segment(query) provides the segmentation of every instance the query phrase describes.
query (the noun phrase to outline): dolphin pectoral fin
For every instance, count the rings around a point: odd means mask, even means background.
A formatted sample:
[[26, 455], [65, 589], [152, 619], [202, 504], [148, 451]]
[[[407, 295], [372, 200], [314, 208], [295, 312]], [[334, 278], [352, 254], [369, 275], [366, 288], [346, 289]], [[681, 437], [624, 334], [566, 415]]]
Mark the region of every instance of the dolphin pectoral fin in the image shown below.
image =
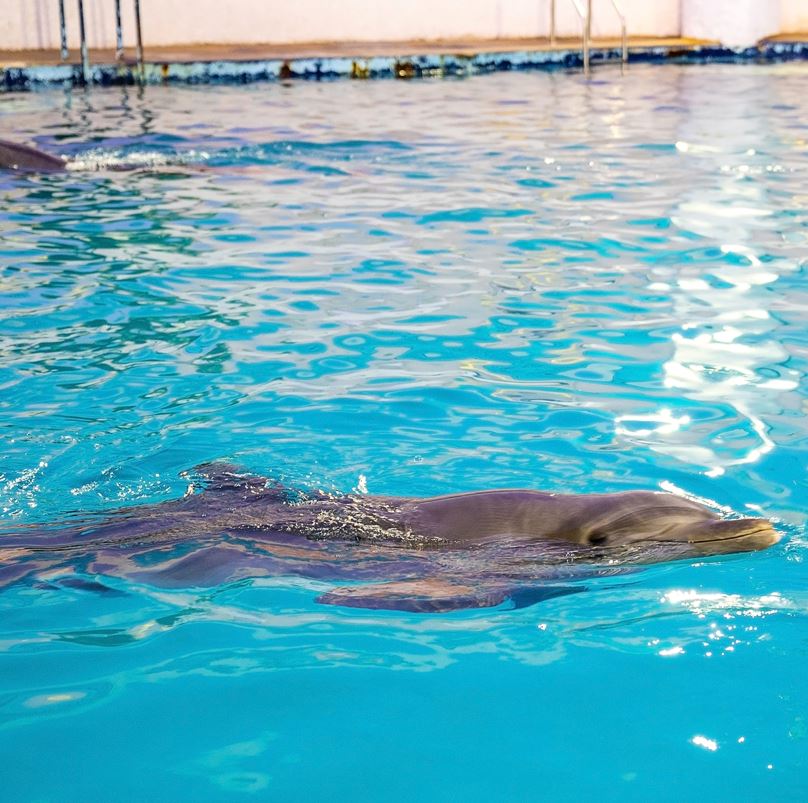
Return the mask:
[[42, 589], [58, 591], [64, 589], [92, 593], [110, 597], [127, 596], [126, 592], [116, 589], [97, 580], [91, 579], [84, 579], [80, 577], [64, 577], [38, 583], [36, 587]]
[[323, 604], [381, 610], [394, 610], [424, 613], [439, 613], [457, 610], [497, 606], [507, 598], [507, 592], [502, 589], [476, 589], [471, 586], [437, 578], [423, 579], [340, 587], [321, 595], [316, 601]]
[[553, 585], [508, 587], [487, 587], [477, 588], [454, 581], [431, 578], [426, 579], [357, 585], [336, 588], [320, 596], [316, 601], [322, 604], [381, 610], [394, 610], [424, 613], [440, 613], [468, 609], [491, 607], [510, 601], [513, 608], [524, 608], [553, 598], [586, 591], [584, 586], [557, 586]]
[[579, 593], [588, 590], [583, 586], [563, 586], [543, 585], [545, 586], [521, 587], [512, 589], [507, 592], [507, 596], [511, 601], [515, 609], [528, 607], [553, 598]]

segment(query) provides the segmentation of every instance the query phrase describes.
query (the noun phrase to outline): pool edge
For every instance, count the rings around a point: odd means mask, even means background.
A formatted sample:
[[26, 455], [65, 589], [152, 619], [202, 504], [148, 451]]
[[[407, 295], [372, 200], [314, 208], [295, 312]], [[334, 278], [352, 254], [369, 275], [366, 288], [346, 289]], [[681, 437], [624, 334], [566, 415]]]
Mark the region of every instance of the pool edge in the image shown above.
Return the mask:
[[[247, 83], [260, 81], [359, 79], [401, 79], [459, 77], [496, 72], [537, 70], [578, 69], [582, 67], [582, 54], [579, 46], [534, 47], [511, 49], [502, 41], [502, 49], [496, 49], [497, 42], [482, 43], [434, 44], [431, 53], [429, 43], [388, 44], [389, 49], [399, 47], [401, 55], [353, 55], [328, 51], [328, 45], [322, 45], [323, 56], [305, 52], [306, 48], [291, 49], [288, 55], [280, 55], [284, 48], [275, 48], [277, 55], [267, 58], [240, 58], [236, 48], [225, 58], [183, 60], [151, 58], [145, 63], [142, 77], [134, 63], [103, 60], [91, 65], [90, 82], [95, 85], [148, 84], [188, 84]], [[808, 59], [808, 37], [798, 34], [791, 38], [775, 37], [746, 48], [732, 48], [713, 42], [675, 39], [663, 44], [645, 44], [640, 40], [628, 48], [628, 63], [726, 63], [777, 62]], [[31, 58], [15, 61], [8, 51], [0, 56], [0, 91], [22, 91], [61, 85], [81, 85], [83, 81], [80, 64], [34, 63]], [[594, 45], [591, 51], [591, 64], [621, 63], [620, 43], [609, 41]], [[368, 44], [364, 52], [381, 49]], [[357, 44], [357, 53], [363, 52]]]

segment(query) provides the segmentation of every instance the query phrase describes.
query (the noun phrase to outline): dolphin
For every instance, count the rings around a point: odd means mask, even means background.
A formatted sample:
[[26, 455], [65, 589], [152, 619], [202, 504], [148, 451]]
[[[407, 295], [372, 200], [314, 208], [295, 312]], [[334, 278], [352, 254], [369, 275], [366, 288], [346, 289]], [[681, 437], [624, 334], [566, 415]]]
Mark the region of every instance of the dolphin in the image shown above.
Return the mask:
[[[179, 167], [196, 172], [218, 172], [223, 168], [200, 164], [170, 164], [154, 165], [140, 164], [136, 161], [130, 162], [120, 162], [115, 160], [95, 169], [89, 164], [80, 160], [69, 160], [36, 148], [2, 139], [0, 139], [0, 171], [5, 170], [20, 173], [56, 173], [65, 171], [102, 169], [117, 172], [128, 172], [145, 169], [156, 171], [167, 169], [173, 170]], [[241, 172], [250, 172], [250, 166], [237, 166], [231, 165], [225, 168], [228, 173]]]
[[67, 170], [67, 163], [64, 158], [50, 154], [41, 150], [2, 139], [0, 139], [0, 169], [5, 169], [23, 171], [35, 171], [46, 172]]
[[[54, 155], [36, 148], [0, 139], [0, 170], [7, 170], [15, 172], [34, 173], [46, 172], [50, 173], [83, 169], [93, 169], [79, 162], [70, 161], [60, 156]], [[117, 172], [127, 172], [142, 169], [143, 165], [134, 163], [120, 162], [106, 165], [104, 169]], [[201, 165], [195, 165], [196, 170], [203, 171], [211, 169]]]
[[[0, 170], [9, 170], [14, 172], [35, 173], [52, 173], [84, 168], [80, 162], [72, 162], [60, 156], [54, 155], [36, 148], [0, 139]], [[108, 164], [105, 169], [117, 172], [126, 172], [140, 169], [138, 164], [124, 163]], [[196, 169], [203, 169], [200, 165]]]
[[210, 586], [247, 578], [290, 575], [328, 582], [351, 583], [331, 588], [316, 599], [324, 604], [430, 613], [493, 606], [507, 602], [516, 607], [585, 590], [584, 578], [626, 573], [631, 565], [761, 550], [781, 539], [768, 520], [760, 518], [725, 519], [698, 502], [665, 492], [636, 491], [608, 494], [557, 494], [521, 489], [489, 490], [427, 498], [389, 497], [298, 492], [225, 463], [212, 463], [194, 470], [204, 485], [175, 500], [116, 511], [104, 518], [89, 518], [51, 527], [30, 527], [0, 536], [0, 586], [27, 579], [69, 587], [105, 589], [94, 577], [121, 577], [162, 587]]

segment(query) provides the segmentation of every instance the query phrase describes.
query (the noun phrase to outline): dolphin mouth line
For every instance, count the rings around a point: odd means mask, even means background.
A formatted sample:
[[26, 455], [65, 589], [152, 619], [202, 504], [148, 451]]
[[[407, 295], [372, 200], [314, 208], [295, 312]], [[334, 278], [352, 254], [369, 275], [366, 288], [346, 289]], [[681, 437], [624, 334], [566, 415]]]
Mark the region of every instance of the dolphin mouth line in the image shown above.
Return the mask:
[[698, 539], [688, 540], [688, 543], [693, 544], [712, 543], [739, 540], [750, 536], [767, 533], [777, 534], [772, 525], [767, 523], [746, 531], [730, 536], [716, 538]]

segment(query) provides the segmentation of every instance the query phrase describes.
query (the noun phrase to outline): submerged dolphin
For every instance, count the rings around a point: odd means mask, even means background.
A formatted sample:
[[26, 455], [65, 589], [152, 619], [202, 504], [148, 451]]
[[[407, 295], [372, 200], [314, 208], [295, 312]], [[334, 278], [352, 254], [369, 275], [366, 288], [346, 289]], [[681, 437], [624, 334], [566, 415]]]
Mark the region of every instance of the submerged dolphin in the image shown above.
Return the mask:
[[[6, 170], [29, 173], [56, 172], [75, 170], [92, 170], [93, 168], [80, 161], [72, 161], [56, 155], [51, 154], [36, 148], [0, 139], [0, 170]], [[115, 161], [104, 165], [103, 169], [118, 172], [126, 172], [141, 169], [147, 165]], [[211, 169], [201, 165], [195, 165], [195, 170], [202, 170]], [[154, 164], [149, 169], [159, 169]], [[171, 165], [162, 165], [168, 167]]]
[[122, 510], [100, 520], [91, 520], [53, 529], [14, 533], [0, 538], [0, 583], [7, 584], [28, 577], [87, 586], [89, 581], [70, 579], [70, 573], [124, 577], [163, 586], [213, 585], [247, 577], [294, 575], [322, 580], [361, 581], [355, 585], [332, 589], [318, 598], [319, 602], [357, 607], [434, 612], [496, 605], [508, 600], [517, 607], [585, 589], [572, 583], [586, 576], [621, 573], [625, 565], [764, 549], [781, 538], [764, 518], [723, 519], [701, 504], [672, 494], [642, 491], [599, 495], [565, 495], [526, 490], [483, 491], [423, 499], [356, 495], [298, 494], [226, 464], [211, 464], [196, 469], [206, 482], [204, 493], [191, 493], [179, 500]]
[[0, 139], [0, 169], [5, 169], [29, 171], [55, 171], [66, 170], [68, 163], [64, 158], [50, 154], [41, 150], [9, 141]]

